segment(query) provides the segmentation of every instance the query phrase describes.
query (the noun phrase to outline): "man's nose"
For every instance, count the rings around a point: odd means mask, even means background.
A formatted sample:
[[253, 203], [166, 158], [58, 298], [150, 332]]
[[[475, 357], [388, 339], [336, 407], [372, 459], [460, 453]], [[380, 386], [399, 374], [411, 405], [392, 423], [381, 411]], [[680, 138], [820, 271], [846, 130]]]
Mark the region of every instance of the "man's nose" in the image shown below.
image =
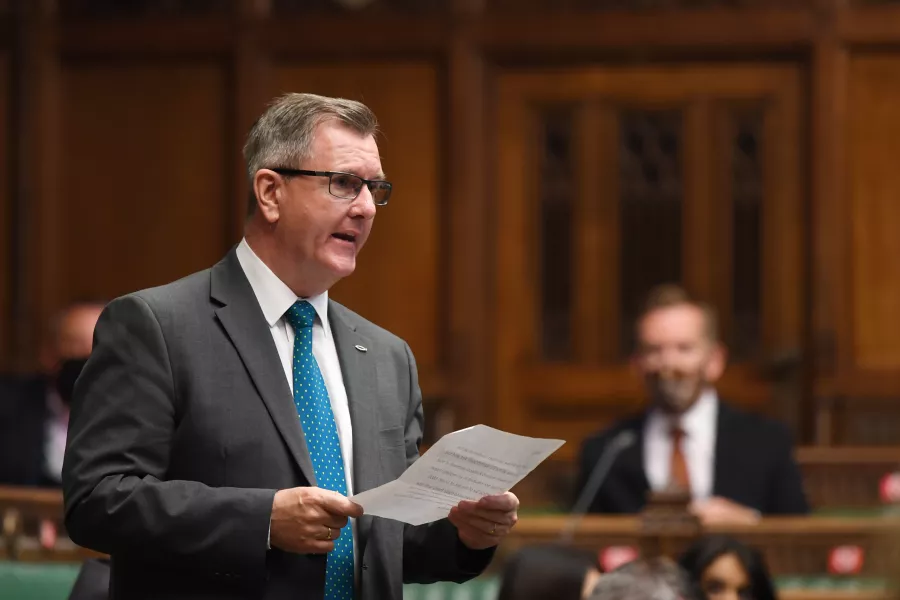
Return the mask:
[[359, 194], [353, 201], [350, 207], [350, 216], [359, 216], [367, 219], [371, 219], [375, 216], [377, 208], [374, 202], [373, 196], [368, 186], [364, 185]]

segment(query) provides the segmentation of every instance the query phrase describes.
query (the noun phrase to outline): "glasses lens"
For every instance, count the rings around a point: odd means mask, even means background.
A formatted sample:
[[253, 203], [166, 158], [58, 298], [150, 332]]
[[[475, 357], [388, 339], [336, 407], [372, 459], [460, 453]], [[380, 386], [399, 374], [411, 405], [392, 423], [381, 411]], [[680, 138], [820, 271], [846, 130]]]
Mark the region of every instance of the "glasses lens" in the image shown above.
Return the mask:
[[370, 189], [373, 199], [374, 204], [379, 205], [383, 205], [387, 204], [392, 191], [392, 183], [381, 181], [375, 181], [370, 184]]
[[346, 199], [354, 199], [359, 193], [362, 187], [363, 183], [362, 179], [354, 175], [338, 173], [331, 176], [329, 193], [339, 198]]

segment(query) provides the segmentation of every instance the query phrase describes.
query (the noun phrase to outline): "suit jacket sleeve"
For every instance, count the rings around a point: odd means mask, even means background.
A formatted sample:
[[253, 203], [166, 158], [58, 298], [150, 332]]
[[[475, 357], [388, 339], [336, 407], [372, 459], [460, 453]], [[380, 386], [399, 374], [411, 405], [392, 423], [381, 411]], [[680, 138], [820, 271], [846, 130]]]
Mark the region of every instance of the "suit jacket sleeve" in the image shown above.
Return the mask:
[[[425, 525], [404, 527], [403, 570], [404, 583], [430, 583], [440, 581], [464, 582], [480, 574], [490, 562], [494, 554], [495, 548], [483, 550], [471, 550], [460, 541], [455, 527], [446, 518]], [[418, 458], [418, 445], [422, 438], [423, 422], [422, 397], [418, 382], [416, 365], [412, 354], [407, 345], [406, 352], [409, 361], [410, 377], [410, 405], [405, 432], [407, 467]]]
[[212, 488], [196, 481], [166, 480], [170, 449], [183, 413], [178, 404], [175, 366], [171, 365], [161, 323], [144, 298], [133, 295], [116, 300], [107, 307], [96, 326], [93, 352], [75, 388], [63, 477], [66, 526], [72, 539], [78, 544], [105, 553], [128, 556], [173, 568], [188, 568], [193, 573], [264, 576], [268, 527], [275, 490], [226, 488]]
[[792, 436], [786, 428], [779, 427], [780, 431], [778, 438], [780, 442], [773, 473], [769, 510], [763, 512], [769, 514], [807, 514], [810, 509], [804, 489], [802, 473], [794, 457]]

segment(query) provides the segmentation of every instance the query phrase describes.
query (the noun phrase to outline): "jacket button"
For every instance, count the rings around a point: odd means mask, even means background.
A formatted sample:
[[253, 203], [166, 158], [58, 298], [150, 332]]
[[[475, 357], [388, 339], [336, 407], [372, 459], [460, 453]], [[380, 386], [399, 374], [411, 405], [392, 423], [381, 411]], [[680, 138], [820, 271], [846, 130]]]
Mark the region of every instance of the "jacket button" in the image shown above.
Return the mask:
[[361, 570], [367, 570], [368, 568], [367, 564], [363, 563], [361, 568], [363, 569]]

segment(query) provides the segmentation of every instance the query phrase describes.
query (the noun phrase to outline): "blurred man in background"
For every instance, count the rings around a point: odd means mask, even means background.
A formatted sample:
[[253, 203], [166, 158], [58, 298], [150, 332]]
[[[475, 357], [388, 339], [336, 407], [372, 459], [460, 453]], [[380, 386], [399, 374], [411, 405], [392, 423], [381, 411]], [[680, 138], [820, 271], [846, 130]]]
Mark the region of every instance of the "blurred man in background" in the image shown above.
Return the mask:
[[740, 411], [721, 401], [714, 386], [726, 367], [726, 352], [718, 338], [717, 319], [713, 308], [694, 299], [681, 287], [666, 285], [652, 291], [637, 324], [637, 352], [633, 361], [644, 382], [651, 403], [646, 412], [615, 424], [608, 430], [586, 440], [581, 451], [579, 489], [583, 487], [608, 444], [628, 431], [636, 442], [622, 450], [589, 507], [593, 513], [637, 513], [644, 507], [649, 491], [678, 490], [691, 494], [693, 511], [706, 523], [753, 523], [762, 514], [800, 514], [809, 512], [799, 469], [793, 457], [792, 437], [784, 425], [762, 417]]
[[66, 443], [70, 401], [74, 384], [85, 361], [91, 353], [93, 331], [104, 305], [96, 302], [86, 302], [70, 305], [59, 312], [48, 325], [41, 353], [42, 373], [28, 377], [0, 379], [0, 484], [47, 487], [61, 486], [61, 472]]

